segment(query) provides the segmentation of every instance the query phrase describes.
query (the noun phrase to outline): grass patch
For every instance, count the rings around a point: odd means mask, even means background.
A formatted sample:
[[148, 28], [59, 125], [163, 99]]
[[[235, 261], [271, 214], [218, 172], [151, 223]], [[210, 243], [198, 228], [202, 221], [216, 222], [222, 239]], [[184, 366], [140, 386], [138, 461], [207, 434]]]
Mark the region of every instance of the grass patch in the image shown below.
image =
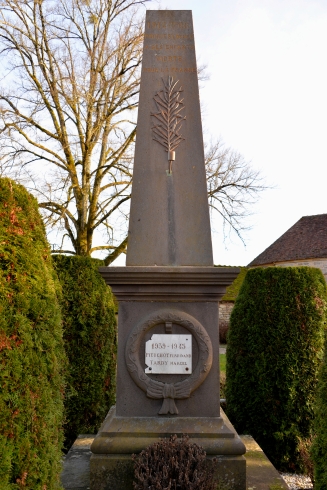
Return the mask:
[[225, 375], [226, 371], [226, 354], [220, 354], [219, 359], [220, 357], [220, 373], [224, 373]]

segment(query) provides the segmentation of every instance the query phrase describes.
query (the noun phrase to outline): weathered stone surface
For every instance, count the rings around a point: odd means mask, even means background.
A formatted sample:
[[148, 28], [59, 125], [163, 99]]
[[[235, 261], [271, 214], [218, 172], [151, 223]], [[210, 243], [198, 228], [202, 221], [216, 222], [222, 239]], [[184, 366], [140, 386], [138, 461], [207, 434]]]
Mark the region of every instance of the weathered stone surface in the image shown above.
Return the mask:
[[[131, 455], [122, 458], [121, 455], [92, 455], [91, 462], [91, 488], [95, 488], [98, 490], [132, 490], [133, 486], [133, 468]], [[215, 478], [217, 481], [226, 484], [225, 488], [229, 490], [244, 490], [246, 487], [246, 461], [244, 456], [220, 456], [216, 458], [215, 467]], [[99, 472], [92, 471], [93, 467], [101, 468]], [[207, 464], [211, 464], [210, 457]]]
[[133, 469], [132, 454], [125, 455], [121, 454], [93, 454], [90, 463], [90, 479], [91, 489], [98, 490], [133, 490]]
[[112, 407], [95, 440], [92, 445], [92, 450], [93, 454], [115, 454], [117, 458], [119, 454], [126, 455], [124, 454], [138, 453], [147, 446], [157, 441], [161, 438], [168, 437], [172, 434], [181, 435], [187, 433], [191, 441], [202, 446], [208, 455], [215, 456], [219, 455], [240, 456], [244, 454], [245, 450], [245, 446], [237, 434], [223, 411], [221, 417], [125, 417], [117, 416], [115, 407]]
[[242, 435], [240, 437], [246, 448], [247, 482], [247, 488], [252, 488], [256, 490], [287, 490], [288, 486], [269, 460], [268, 459], [260, 447], [252, 437], [248, 435]]
[[[137, 130], [128, 245], [126, 264], [130, 266], [135, 265], [163, 266], [167, 265], [186, 266], [212, 266], [213, 262], [204, 159], [203, 142], [194, 41], [192, 11], [147, 10]], [[163, 81], [167, 82], [169, 75], [178, 83], [176, 87], [182, 87], [182, 95], [184, 107], [182, 113], [186, 118], [182, 123], [180, 134], [184, 138], [176, 149], [176, 159], [173, 163], [172, 174], [167, 176], [169, 164], [165, 147], [153, 140], [154, 134], [152, 128], [156, 123], [156, 119], [150, 114], [158, 111], [153, 96], [164, 88]]]
[[65, 457], [61, 476], [61, 480], [64, 490], [90, 490], [90, 464], [91, 450], [90, 448], [95, 436], [87, 434], [83, 435], [79, 435], [75, 442], [68, 453]]

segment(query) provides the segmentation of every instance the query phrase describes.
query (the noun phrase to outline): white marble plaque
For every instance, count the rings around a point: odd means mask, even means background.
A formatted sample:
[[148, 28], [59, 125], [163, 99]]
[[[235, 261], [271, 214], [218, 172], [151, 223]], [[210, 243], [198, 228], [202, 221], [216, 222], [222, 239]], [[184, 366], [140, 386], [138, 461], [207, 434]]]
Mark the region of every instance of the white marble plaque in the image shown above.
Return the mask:
[[162, 374], [192, 374], [192, 335], [157, 334], [153, 334], [151, 339], [145, 343], [145, 362], [146, 366], [145, 373]]

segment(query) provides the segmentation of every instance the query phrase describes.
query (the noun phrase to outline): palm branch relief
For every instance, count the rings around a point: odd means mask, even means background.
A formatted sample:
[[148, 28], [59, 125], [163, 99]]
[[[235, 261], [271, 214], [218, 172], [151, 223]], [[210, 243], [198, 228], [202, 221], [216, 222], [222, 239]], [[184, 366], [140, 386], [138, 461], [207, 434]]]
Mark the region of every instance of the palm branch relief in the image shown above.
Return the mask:
[[155, 102], [158, 112], [151, 113], [151, 116], [156, 119], [155, 125], [151, 128], [154, 134], [153, 140], [156, 141], [164, 147], [168, 154], [169, 168], [169, 174], [172, 174], [172, 162], [175, 161], [175, 150], [183, 139], [185, 140], [180, 133], [183, 121], [187, 118], [180, 113], [185, 109], [183, 101], [185, 99], [179, 99], [183, 88], [175, 89], [179, 81], [174, 82], [173, 77], [168, 76], [167, 83], [162, 78], [164, 89], [157, 92], [153, 98]]

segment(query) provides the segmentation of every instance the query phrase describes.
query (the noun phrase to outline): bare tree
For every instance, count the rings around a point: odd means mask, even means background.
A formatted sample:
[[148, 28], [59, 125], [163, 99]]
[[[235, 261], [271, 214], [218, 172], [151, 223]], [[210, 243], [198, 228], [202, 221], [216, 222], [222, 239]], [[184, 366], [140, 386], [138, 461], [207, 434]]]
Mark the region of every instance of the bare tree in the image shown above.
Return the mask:
[[205, 151], [205, 159], [209, 205], [213, 211], [215, 211], [221, 216], [224, 226], [234, 231], [243, 242], [242, 232], [246, 230], [246, 217], [252, 214], [250, 210], [257, 201], [259, 193], [268, 188], [264, 183], [259, 171], [254, 170], [241, 154], [225, 146], [220, 139], [206, 146]]
[[[2, 59], [8, 69], [5, 88], [1, 89], [2, 151], [8, 161], [33, 169], [28, 172], [49, 225], [62, 227], [76, 254], [88, 255], [97, 250], [114, 250], [105, 260], [109, 264], [126, 246], [126, 237], [117, 246], [112, 235], [111, 219], [130, 197], [131, 169], [131, 149], [135, 136], [135, 119], [132, 112], [137, 108], [142, 42], [142, 24], [137, 17], [137, 7], [147, 0], [1, 0], [0, 34]], [[94, 232], [100, 228], [107, 233], [106, 245], [93, 246]], [[40, 174], [45, 178], [40, 183]]]
[[[55, 252], [89, 255], [100, 250], [106, 254], [105, 261], [107, 265], [126, 250], [127, 238], [128, 203], [131, 191], [133, 152], [136, 127], [134, 113], [138, 103], [139, 82], [142, 51], [143, 27], [138, 16], [138, 8], [148, 0], [0, 0], [0, 41], [2, 60], [6, 73], [0, 93], [1, 143], [0, 172], [15, 175], [36, 194], [49, 229], [57, 230], [61, 243]], [[218, 142], [207, 148], [206, 165], [210, 204], [240, 236], [248, 207], [262, 188], [258, 173], [252, 170], [239, 154], [225, 148]]]

